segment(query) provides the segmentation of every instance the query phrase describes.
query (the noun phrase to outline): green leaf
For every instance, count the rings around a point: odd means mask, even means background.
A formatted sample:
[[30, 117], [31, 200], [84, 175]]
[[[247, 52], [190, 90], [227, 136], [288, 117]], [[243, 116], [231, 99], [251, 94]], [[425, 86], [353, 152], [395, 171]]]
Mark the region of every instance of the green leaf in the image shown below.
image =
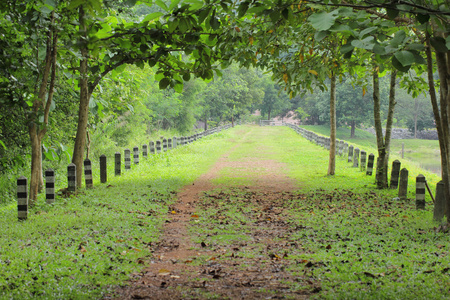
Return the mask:
[[7, 149], [4, 143], [0, 140], [0, 144], [6, 151]]
[[244, 16], [247, 11], [249, 6], [249, 2], [248, 1], [244, 1], [246, 2], [242, 2], [239, 6], [238, 11], [238, 18], [240, 18]]
[[198, 15], [198, 22], [199, 24], [203, 23], [203, 22], [209, 14], [210, 13], [210, 9], [208, 8], [204, 9], [202, 9]]
[[160, 0], [156, 0], [155, 3], [157, 5], [164, 10], [167, 11], [169, 10], [167, 6], [164, 2], [165, 1]]
[[182, 93], [183, 91], [183, 83], [179, 82], [177, 82], [174, 86], [174, 90], [178, 93]]
[[279, 20], [281, 15], [279, 10], [275, 10], [271, 12], [269, 16], [272, 22], [275, 23]]
[[328, 31], [317, 31], [314, 38], [316, 41], [320, 41], [322, 40], [330, 34], [330, 32]]
[[213, 30], [216, 30], [220, 28], [220, 23], [217, 17], [213, 16], [215, 17], [212, 17], [210, 21], [210, 25]]
[[380, 55], [384, 55], [386, 54], [386, 50], [385, 47], [384, 47], [377, 43], [377, 44], [374, 45], [373, 50], [374, 53]]
[[398, 60], [395, 55], [393, 56], [392, 57], [392, 65], [398, 70], [402, 72], [407, 72], [410, 68], [412, 66], [408, 65], [410, 66], [403, 66]]
[[430, 15], [418, 13], [416, 16], [416, 20], [421, 24], [427, 23], [429, 21], [430, 17]]
[[438, 52], [442, 53], [446, 53], [449, 49], [446, 44], [447, 44], [446, 40], [444, 38], [440, 37], [432, 37], [430, 40], [430, 42], [434, 49]]
[[176, 7], [177, 7], [180, 1], [181, 0], [172, 0], [170, 5], [169, 7], [169, 11], [171, 11]]
[[388, 7], [387, 12], [387, 14], [390, 19], [395, 19], [399, 14], [399, 10], [395, 9], [389, 9]]
[[361, 31], [359, 36], [361, 37], [359, 38], [363, 38], [366, 35], [373, 32], [374, 31], [375, 31], [379, 28], [377, 27], [370, 27], [368, 28], [367, 28]]
[[351, 43], [348, 43], [348, 44], [343, 45], [340, 50], [341, 54], [343, 54], [353, 51], [354, 47], [355, 48], [352, 44], [351, 46]]
[[316, 13], [311, 15], [308, 19], [308, 20], [315, 29], [318, 30], [322, 31], [330, 29], [335, 22], [335, 21], [337, 17], [335, 13], [333, 12], [329, 13], [323, 12], [319, 12], [321, 13]]
[[402, 44], [406, 37], [406, 33], [402, 30], [396, 32], [393, 39], [391, 40], [390, 45], [393, 48], [397, 48]]
[[171, 81], [169, 78], [163, 78], [159, 83], [159, 88], [161, 89], [165, 89], [170, 85]]
[[372, 50], [375, 44], [374, 37], [370, 36], [367, 37], [361, 40], [354, 40], [350, 43], [357, 48], [360, 48], [368, 50]]
[[146, 16], [143, 20], [143, 22], [148, 22], [158, 18], [162, 16], [163, 15], [165, 14], [161, 12], [153, 12], [155, 13], [151, 13]]
[[402, 50], [404, 51], [396, 52], [394, 55], [395, 57], [404, 67], [412, 65], [415, 61], [414, 55], [410, 51]]

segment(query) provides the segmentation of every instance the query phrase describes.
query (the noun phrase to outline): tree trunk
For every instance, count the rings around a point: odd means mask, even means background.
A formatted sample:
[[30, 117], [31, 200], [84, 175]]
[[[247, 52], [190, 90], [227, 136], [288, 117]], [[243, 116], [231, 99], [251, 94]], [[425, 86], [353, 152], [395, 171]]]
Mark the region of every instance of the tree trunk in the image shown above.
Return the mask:
[[205, 112], [205, 118], [204, 131], [207, 131], [208, 127], [208, 121], [207, 112]]
[[377, 144], [378, 154], [378, 162], [376, 172], [376, 183], [378, 188], [382, 189], [387, 188], [387, 170], [385, 166], [386, 158], [387, 154], [386, 149], [384, 143], [380, 110], [380, 94], [379, 79], [378, 75], [379, 67], [375, 63], [373, 73], [373, 90], [374, 112], [374, 123], [375, 127]]
[[436, 125], [441, 155], [441, 174], [445, 189], [444, 190], [445, 198], [447, 202], [447, 213], [446, 211], [447, 220], [450, 220], [450, 177], [449, 173], [450, 161], [449, 153], [450, 139], [448, 127], [449, 122], [448, 117], [449, 115], [447, 111], [450, 100], [450, 94], [448, 90], [449, 85], [450, 65], [450, 58], [448, 53], [446, 54], [436, 52], [436, 56], [438, 68], [439, 76], [441, 80], [440, 88], [440, 97], [441, 107], [438, 106], [437, 98], [433, 74], [433, 63], [430, 39], [430, 35], [428, 31], [426, 31], [426, 45], [427, 68], [429, 88], [430, 98], [432, 104]]
[[357, 121], [353, 120], [351, 122], [351, 133], [350, 138], [355, 138], [355, 136], [356, 122]]
[[271, 115], [271, 111], [269, 108], [268, 113], [268, 121], [270, 121]]
[[80, 39], [79, 41], [81, 45], [80, 49], [82, 57], [80, 61], [80, 70], [79, 68], [80, 77], [79, 81], [80, 93], [79, 109], [77, 130], [72, 161], [76, 166], [77, 171], [76, 176], [77, 187], [82, 186], [83, 157], [86, 143], [86, 132], [88, 120], [89, 100], [90, 96], [88, 86], [88, 58], [87, 37], [85, 19], [85, 14], [83, 6], [80, 6], [79, 11], [79, 23]]
[[[30, 188], [29, 198], [31, 207], [36, 203], [38, 193], [42, 190], [43, 184], [42, 157], [42, 140], [44, 137], [47, 130], [48, 119], [53, 96], [56, 76], [57, 39], [58, 40], [56, 28], [54, 26], [54, 12], [51, 13], [51, 24], [47, 34], [45, 63], [39, 87], [38, 96], [33, 103], [32, 110], [32, 115], [29, 126], [29, 134], [31, 146], [31, 165]], [[42, 113], [44, 118], [43, 124], [39, 124], [40, 113]], [[50, 83], [48, 87], [49, 77], [50, 79]]]
[[327, 175], [335, 175], [335, 170], [336, 138], [336, 110], [335, 106], [336, 104], [336, 75], [333, 73], [331, 77], [330, 96], [330, 141], [329, 158], [329, 162]]

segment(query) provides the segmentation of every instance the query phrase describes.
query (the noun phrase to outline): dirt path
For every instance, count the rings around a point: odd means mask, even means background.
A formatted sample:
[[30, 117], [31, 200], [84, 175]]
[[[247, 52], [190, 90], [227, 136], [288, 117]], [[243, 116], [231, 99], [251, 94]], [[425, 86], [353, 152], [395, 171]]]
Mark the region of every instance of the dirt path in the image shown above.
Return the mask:
[[[319, 289], [313, 281], [305, 288], [293, 288], [298, 277], [288, 271], [290, 262], [286, 249], [298, 249], [298, 244], [289, 238], [295, 227], [290, 222], [283, 203], [295, 196], [296, 183], [285, 175], [282, 171], [286, 166], [276, 161], [251, 158], [231, 161], [230, 156], [247, 142], [255, 143], [255, 149], [262, 149], [264, 145], [258, 145], [254, 137], [249, 135], [250, 131], [227, 153], [221, 157], [211, 169], [200, 177], [191, 185], [184, 188], [178, 195], [178, 200], [169, 210], [169, 218], [164, 228], [164, 233], [160, 243], [155, 246], [153, 257], [148, 267], [139, 274], [135, 274], [132, 282], [120, 290], [118, 299], [276, 299], [286, 298], [304, 299]], [[225, 170], [237, 170], [228, 177], [245, 175], [252, 182], [244, 186], [230, 187], [214, 184], [214, 179], [220, 178]], [[199, 219], [208, 213], [211, 222]], [[230, 242], [222, 242], [226, 238], [230, 238]], [[225, 231], [218, 232], [219, 227]]]

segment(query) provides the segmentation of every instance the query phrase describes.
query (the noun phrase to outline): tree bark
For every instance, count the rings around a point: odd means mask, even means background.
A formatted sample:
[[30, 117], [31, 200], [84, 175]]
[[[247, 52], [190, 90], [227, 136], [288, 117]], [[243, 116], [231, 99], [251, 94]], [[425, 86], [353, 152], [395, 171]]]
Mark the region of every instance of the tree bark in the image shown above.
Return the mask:
[[206, 111], [205, 114], [205, 118], [204, 131], [207, 131], [208, 127], [208, 116], [207, 118], [208, 115]]
[[88, 59], [89, 51], [87, 45], [87, 37], [85, 17], [85, 12], [83, 6], [80, 6], [79, 11], [79, 16], [80, 50], [82, 57], [80, 61], [80, 66], [79, 70], [80, 76], [79, 82], [80, 92], [78, 123], [76, 136], [72, 161], [76, 166], [77, 171], [76, 175], [77, 187], [83, 186], [82, 185], [83, 156], [86, 143], [86, 133], [88, 118], [89, 101], [90, 97], [88, 83]]
[[353, 120], [351, 122], [351, 133], [350, 138], [354, 138], [355, 136], [356, 122], [357, 121]]
[[271, 110], [269, 108], [268, 113], [268, 121], [270, 121], [271, 114]]
[[327, 175], [335, 175], [335, 165], [336, 143], [336, 88], [336, 75], [333, 73], [331, 77], [330, 96], [330, 141], [329, 158], [329, 162]]
[[[36, 202], [38, 193], [42, 190], [43, 184], [42, 157], [42, 140], [44, 137], [47, 130], [49, 112], [53, 97], [56, 75], [57, 40], [58, 40], [56, 29], [54, 25], [54, 12], [52, 12], [51, 18], [51, 22], [47, 37], [46, 46], [46, 52], [44, 68], [37, 98], [33, 103], [32, 109], [33, 111], [29, 126], [29, 132], [31, 147], [31, 166], [30, 187], [29, 200], [32, 207]], [[43, 113], [44, 119], [43, 124], [39, 124], [39, 113], [42, 109]], [[48, 87], [49, 77], [50, 79], [50, 83]]]

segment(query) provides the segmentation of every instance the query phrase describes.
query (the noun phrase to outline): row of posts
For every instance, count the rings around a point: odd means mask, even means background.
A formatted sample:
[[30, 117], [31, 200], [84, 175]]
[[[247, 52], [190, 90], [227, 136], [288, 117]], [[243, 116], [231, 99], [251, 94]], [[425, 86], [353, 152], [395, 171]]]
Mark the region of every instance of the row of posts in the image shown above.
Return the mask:
[[[371, 152], [367, 157], [366, 151], [355, 148], [342, 140], [336, 140], [336, 152], [339, 156], [343, 156], [346, 152], [348, 162], [352, 163], [355, 168], [359, 167], [360, 171], [366, 171], [366, 175], [371, 176], [373, 173], [375, 157]], [[407, 200], [408, 181], [409, 171], [405, 168], [401, 169], [401, 163], [398, 159], [392, 162], [390, 182], [390, 189], [398, 189], [398, 198], [401, 200]], [[444, 193], [444, 183], [441, 181], [436, 184], [436, 196], [433, 200], [434, 202], [434, 219], [439, 221], [443, 218], [447, 209]], [[328, 150], [330, 149], [330, 137], [321, 136], [313, 132], [292, 124], [285, 123], [283, 124], [293, 129], [307, 139], [323, 147]], [[416, 209], [425, 209], [425, 196], [427, 189], [433, 199], [433, 197], [432, 193], [427, 184], [426, 177], [420, 173], [416, 178]], [[379, 165], [380, 161], [377, 161], [377, 165]]]
[[[142, 145], [142, 157], [147, 158], [149, 154], [158, 154], [191, 143], [204, 137], [221, 131], [229, 128], [232, 126], [228, 124], [223, 126], [219, 126], [190, 136], [175, 137], [168, 139], [161, 137], [161, 140], [154, 141], [150, 141], [148, 145]], [[17, 179], [18, 220], [26, 220], [28, 215], [28, 185], [26, 177], [23, 176]], [[52, 168], [45, 171], [46, 186], [46, 203], [51, 204], [55, 202], [55, 172]], [[74, 193], [77, 189], [76, 176], [77, 172], [75, 164], [72, 163], [67, 166], [67, 177], [68, 181], [67, 192]], [[85, 159], [83, 164], [84, 166], [85, 184], [87, 189], [93, 188], [92, 169], [92, 165], [90, 159]], [[107, 158], [104, 154], [99, 157], [100, 163], [100, 183], [107, 183]], [[116, 152], [114, 157], [115, 161], [114, 166], [115, 177], [121, 175], [121, 152]], [[124, 149], [124, 163], [126, 171], [131, 169], [131, 149]], [[135, 165], [139, 165], [139, 149], [137, 146], [133, 148], [133, 161]]]

